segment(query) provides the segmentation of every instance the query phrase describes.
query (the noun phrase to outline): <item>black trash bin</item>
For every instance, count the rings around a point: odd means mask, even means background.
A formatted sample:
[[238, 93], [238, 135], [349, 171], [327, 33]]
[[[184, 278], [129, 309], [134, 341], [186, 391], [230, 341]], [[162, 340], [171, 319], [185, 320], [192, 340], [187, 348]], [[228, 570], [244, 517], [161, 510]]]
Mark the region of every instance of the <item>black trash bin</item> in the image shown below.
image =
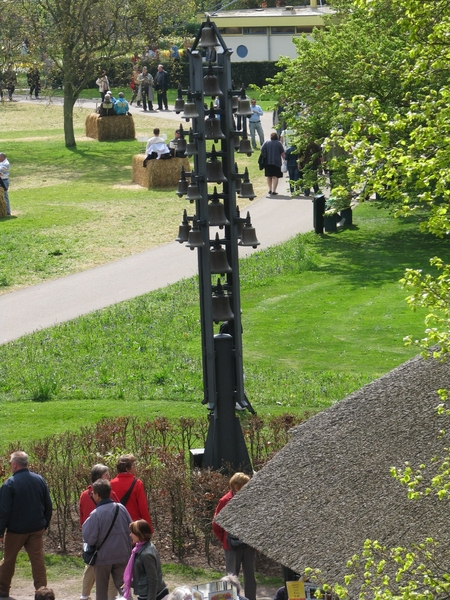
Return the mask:
[[319, 193], [314, 196], [313, 201], [313, 225], [315, 233], [321, 234], [323, 233], [324, 225], [325, 199], [324, 193]]

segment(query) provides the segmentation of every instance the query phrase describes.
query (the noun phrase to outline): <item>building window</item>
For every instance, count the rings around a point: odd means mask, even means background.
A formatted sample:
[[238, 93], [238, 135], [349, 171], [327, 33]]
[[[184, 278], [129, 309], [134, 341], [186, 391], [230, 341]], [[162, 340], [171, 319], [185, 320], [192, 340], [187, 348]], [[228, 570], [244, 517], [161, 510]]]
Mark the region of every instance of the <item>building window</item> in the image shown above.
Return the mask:
[[291, 35], [295, 34], [295, 27], [293, 26], [287, 26], [283, 27], [271, 27], [271, 31], [272, 35], [287, 35], [287, 34]]
[[267, 35], [267, 27], [244, 27], [243, 30], [243, 34], [247, 35]]
[[226, 35], [242, 35], [242, 28], [238, 27], [225, 27], [219, 29], [220, 33]]
[[245, 58], [248, 54], [248, 50], [246, 46], [244, 45], [239, 45], [236, 50], [237, 55], [241, 58]]
[[297, 26], [296, 29], [296, 33], [303, 33], [308, 34], [312, 33], [313, 28], [312, 27], [302, 26]]

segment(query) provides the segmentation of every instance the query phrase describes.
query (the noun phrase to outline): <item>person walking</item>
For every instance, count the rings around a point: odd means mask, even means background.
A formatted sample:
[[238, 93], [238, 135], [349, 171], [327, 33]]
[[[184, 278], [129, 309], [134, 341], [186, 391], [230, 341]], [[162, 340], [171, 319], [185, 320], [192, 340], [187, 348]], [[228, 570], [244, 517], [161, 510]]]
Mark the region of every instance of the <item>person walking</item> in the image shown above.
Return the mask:
[[93, 498], [97, 505], [82, 526], [82, 533], [84, 542], [98, 548], [97, 557], [94, 566], [96, 589], [96, 600], [108, 600], [108, 584], [111, 576], [117, 591], [121, 590], [124, 582], [123, 575], [131, 553], [131, 541], [129, 537], [129, 525], [131, 518], [127, 510], [122, 504], [114, 502], [111, 498], [111, 483], [105, 479], [99, 479], [92, 484]]
[[108, 92], [110, 88], [109, 85], [109, 81], [105, 70], [103, 70], [100, 77], [96, 79], [96, 85], [98, 86], [101, 97], [102, 102], [104, 101], [106, 93]]
[[[245, 595], [248, 600], [256, 600], [255, 557], [255, 550], [238, 539], [230, 535], [213, 520], [213, 532], [222, 544], [225, 555], [226, 573], [237, 576], [238, 578], [241, 566], [243, 571]], [[229, 481], [230, 491], [220, 499], [214, 514], [214, 519], [228, 503], [242, 488], [250, 480], [249, 476], [241, 472], [236, 472]]]
[[44, 559], [43, 538], [45, 530], [49, 527], [52, 514], [52, 505], [48, 487], [43, 477], [30, 471], [28, 467], [28, 455], [22, 451], [16, 451], [11, 454], [10, 463], [13, 474], [0, 488], [0, 542], [3, 542], [3, 557], [0, 563], [0, 598], [8, 598], [18, 553], [24, 547], [30, 560], [34, 586], [35, 590], [47, 586], [47, 577]]
[[251, 142], [253, 149], [257, 149], [255, 134], [256, 131], [259, 138], [260, 146], [262, 146], [264, 142], [264, 134], [263, 129], [261, 123], [261, 118], [263, 114], [263, 110], [260, 106], [256, 104], [256, 99], [252, 98], [251, 101], [251, 109], [252, 115], [248, 118], [249, 127]]
[[4, 196], [6, 207], [6, 215], [11, 216], [10, 204], [8, 191], [9, 187], [9, 180], [10, 164], [5, 154], [2, 151], [0, 154], [0, 186], [4, 192]]
[[[92, 484], [99, 479], [103, 479], [110, 480], [110, 475], [108, 467], [102, 464], [97, 464], [92, 467], [90, 475], [91, 483], [82, 493], [79, 500], [79, 515], [81, 528], [93, 510], [98, 506], [95, 500], [94, 501]], [[86, 565], [83, 575], [82, 584], [82, 591], [80, 600], [88, 600], [95, 581], [95, 574], [94, 567], [90, 565]], [[110, 577], [108, 591], [108, 600], [115, 600], [117, 592], [112, 578]], [[111, 492], [110, 498], [115, 502], [119, 501], [114, 492]]]
[[167, 90], [169, 89], [169, 76], [167, 71], [165, 71], [163, 65], [159, 64], [157, 68], [155, 87], [157, 91], [158, 104], [158, 108], [161, 112], [163, 109], [163, 105], [164, 103], [164, 108], [167, 112], [168, 110]]
[[141, 106], [141, 85], [138, 79], [140, 74], [139, 69], [136, 64], [133, 68], [131, 81], [130, 86], [132, 90], [132, 97], [130, 103], [130, 107], [137, 98], [137, 106]]
[[154, 93], [153, 89], [154, 81], [152, 75], [148, 71], [147, 67], [144, 65], [142, 72], [138, 77], [138, 81], [139, 81], [141, 85], [141, 89], [142, 103], [144, 112], [147, 112], [147, 101], [148, 103], [148, 110], [153, 112], [153, 103]]
[[133, 521], [143, 519], [148, 522], [153, 533], [153, 528], [151, 518], [148, 509], [147, 499], [143, 482], [136, 477], [136, 458], [130, 454], [119, 456], [117, 467], [117, 476], [111, 480], [112, 489], [118, 497], [120, 502], [126, 507]]
[[284, 176], [281, 170], [282, 161], [285, 155], [283, 146], [279, 140], [277, 132], [272, 132], [269, 140], [265, 142], [261, 148], [261, 152], [266, 154], [265, 174], [267, 182], [269, 188], [268, 193], [269, 196], [274, 196], [279, 194], [276, 191], [278, 184], [278, 180]]
[[33, 97], [33, 91], [37, 100], [40, 89], [40, 72], [35, 61], [32, 68], [28, 71], [27, 76], [27, 82], [30, 88], [30, 99], [34, 98]]

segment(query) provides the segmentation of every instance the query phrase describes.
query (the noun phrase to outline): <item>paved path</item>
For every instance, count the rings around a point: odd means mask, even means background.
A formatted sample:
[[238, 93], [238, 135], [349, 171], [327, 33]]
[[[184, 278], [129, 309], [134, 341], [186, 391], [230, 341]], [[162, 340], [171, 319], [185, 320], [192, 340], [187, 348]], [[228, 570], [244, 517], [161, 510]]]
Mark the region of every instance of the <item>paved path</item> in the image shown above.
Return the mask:
[[[70, 320], [79, 316], [152, 291], [197, 273], [197, 252], [189, 250], [183, 246], [174, 242], [99, 267], [0, 296], [0, 343], [5, 343], [37, 330]], [[292, 198], [282, 193], [288, 187], [286, 178], [278, 187], [280, 194], [275, 198], [260, 198], [243, 211], [243, 217], [248, 209], [260, 243], [259, 250], [287, 240], [300, 232], [312, 230], [312, 203], [310, 198], [300, 197]], [[171, 112], [141, 114], [180, 120], [180, 116]], [[255, 251], [250, 248], [240, 248], [240, 256], [246, 256]], [[95, 106], [95, 102], [86, 101], [82, 104]], [[270, 134], [270, 123], [266, 131]], [[45, 102], [44, 99], [32, 102]], [[23, 97], [19, 101], [28, 101]]]
[[[73, 319], [79, 316], [152, 291], [197, 273], [197, 251], [190, 251], [183, 245], [173, 242], [102, 266], [0, 296], [0, 343], [11, 341], [31, 332]], [[312, 230], [312, 199], [279, 195], [276, 199], [262, 197], [249, 207], [253, 226], [261, 244], [257, 249], [263, 249], [286, 240], [301, 232]], [[240, 256], [246, 256], [255, 251], [250, 248], [240, 248]]]

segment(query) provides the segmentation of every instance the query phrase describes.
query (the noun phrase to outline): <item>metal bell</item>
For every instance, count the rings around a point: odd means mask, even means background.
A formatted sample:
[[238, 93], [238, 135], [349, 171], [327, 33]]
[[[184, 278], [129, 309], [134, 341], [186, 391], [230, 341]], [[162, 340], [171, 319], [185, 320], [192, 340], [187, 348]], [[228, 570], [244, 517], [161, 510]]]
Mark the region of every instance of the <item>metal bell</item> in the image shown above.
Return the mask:
[[221, 162], [217, 160], [217, 157], [214, 145], [213, 144], [211, 155], [211, 160], [206, 163], [206, 173], [207, 181], [213, 183], [213, 182], [220, 183], [226, 182], [227, 178], [224, 176]]
[[253, 149], [252, 149], [250, 140], [248, 138], [247, 133], [248, 132], [244, 131], [242, 139], [240, 141], [239, 149], [236, 151], [239, 153], [247, 154], [247, 156], [251, 156], [252, 152], [253, 154]]
[[214, 187], [214, 193], [212, 197], [212, 202], [208, 206], [208, 218], [210, 226], [217, 226], [221, 228], [230, 223], [226, 217], [224, 206], [219, 200], [216, 187]]
[[210, 253], [210, 266], [211, 274], [219, 274], [223, 275], [232, 271], [227, 259], [226, 251], [221, 245], [218, 234], [216, 234], [215, 241]]
[[214, 73], [212, 66], [210, 61], [208, 70], [206, 74], [203, 79], [203, 91], [205, 96], [217, 96], [222, 94], [222, 91], [220, 89], [217, 76]]
[[185, 209], [183, 212], [183, 218], [182, 222], [179, 227], [178, 237], [174, 240], [180, 243], [187, 242], [188, 240], [188, 235], [191, 229], [191, 226], [188, 221], [187, 215], [187, 211]]
[[214, 30], [210, 23], [209, 19], [208, 17], [206, 24], [201, 31], [201, 38], [198, 46], [203, 48], [207, 48], [221, 46], [218, 40]]
[[199, 228], [197, 219], [194, 216], [193, 222], [193, 226], [189, 233], [188, 238], [188, 242], [185, 247], [189, 247], [192, 251], [195, 248], [199, 248], [205, 246], [205, 244], [202, 238], [202, 234], [200, 228]]
[[209, 112], [208, 117], [205, 121], [205, 139], [213, 139], [217, 143], [219, 139], [225, 139], [226, 136], [223, 133], [221, 129], [220, 119], [216, 118], [214, 110], [214, 105], [211, 103]]
[[236, 214], [235, 221], [237, 228], [237, 239], [241, 239], [242, 230], [244, 226], [244, 220], [240, 218], [240, 213], [239, 206], [236, 206]]
[[176, 114], [178, 114], [184, 110], [184, 108], [185, 102], [182, 96], [182, 89], [180, 84], [178, 87], [178, 92], [177, 97], [175, 101], [175, 106], [174, 106]]
[[240, 98], [238, 96], [238, 106], [236, 112], [237, 115], [242, 116], [251, 116], [252, 114], [250, 99], [246, 95], [245, 90], [242, 86]]
[[239, 243], [240, 246], [251, 246], [255, 249], [261, 243], [257, 240], [255, 228], [251, 224], [249, 211], [248, 213], [241, 233], [241, 239]]
[[187, 97], [187, 101], [184, 104], [184, 109], [183, 116], [185, 119], [198, 118], [199, 118], [200, 114], [199, 116], [195, 103], [193, 100], [192, 95], [188, 89]]
[[246, 166], [244, 174], [244, 179], [241, 184], [241, 190], [239, 196], [239, 197], [243, 198], [247, 198], [251, 200], [253, 200], [256, 196], [254, 192], [252, 183], [250, 182], [249, 177], [248, 169]]
[[187, 189], [186, 197], [192, 204], [195, 200], [199, 200], [202, 199], [197, 182], [195, 180], [192, 176], [191, 181]]
[[188, 185], [188, 181], [187, 181], [184, 167], [182, 167], [181, 172], [181, 174], [176, 193], [179, 197], [181, 197], [187, 193]]
[[239, 194], [241, 190], [241, 178], [237, 175], [239, 175], [238, 166], [236, 162], [235, 163], [235, 172], [237, 176], [235, 182], [236, 193], [238, 193]]
[[176, 150], [178, 152], [185, 152], [187, 144], [184, 135], [184, 131], [181, 123], [180, 126], [180, 136], [177, 141]]
[[215, 324], [220, 323], [218, 322], [228, 321], [234, 318], [234, 315], [231, 309], [230, 300], [230, 296], [225, 295], [224, 291], [219, 279], [218, 278], [217, 286], [213, 294], [212, 299], [212, 317]]

